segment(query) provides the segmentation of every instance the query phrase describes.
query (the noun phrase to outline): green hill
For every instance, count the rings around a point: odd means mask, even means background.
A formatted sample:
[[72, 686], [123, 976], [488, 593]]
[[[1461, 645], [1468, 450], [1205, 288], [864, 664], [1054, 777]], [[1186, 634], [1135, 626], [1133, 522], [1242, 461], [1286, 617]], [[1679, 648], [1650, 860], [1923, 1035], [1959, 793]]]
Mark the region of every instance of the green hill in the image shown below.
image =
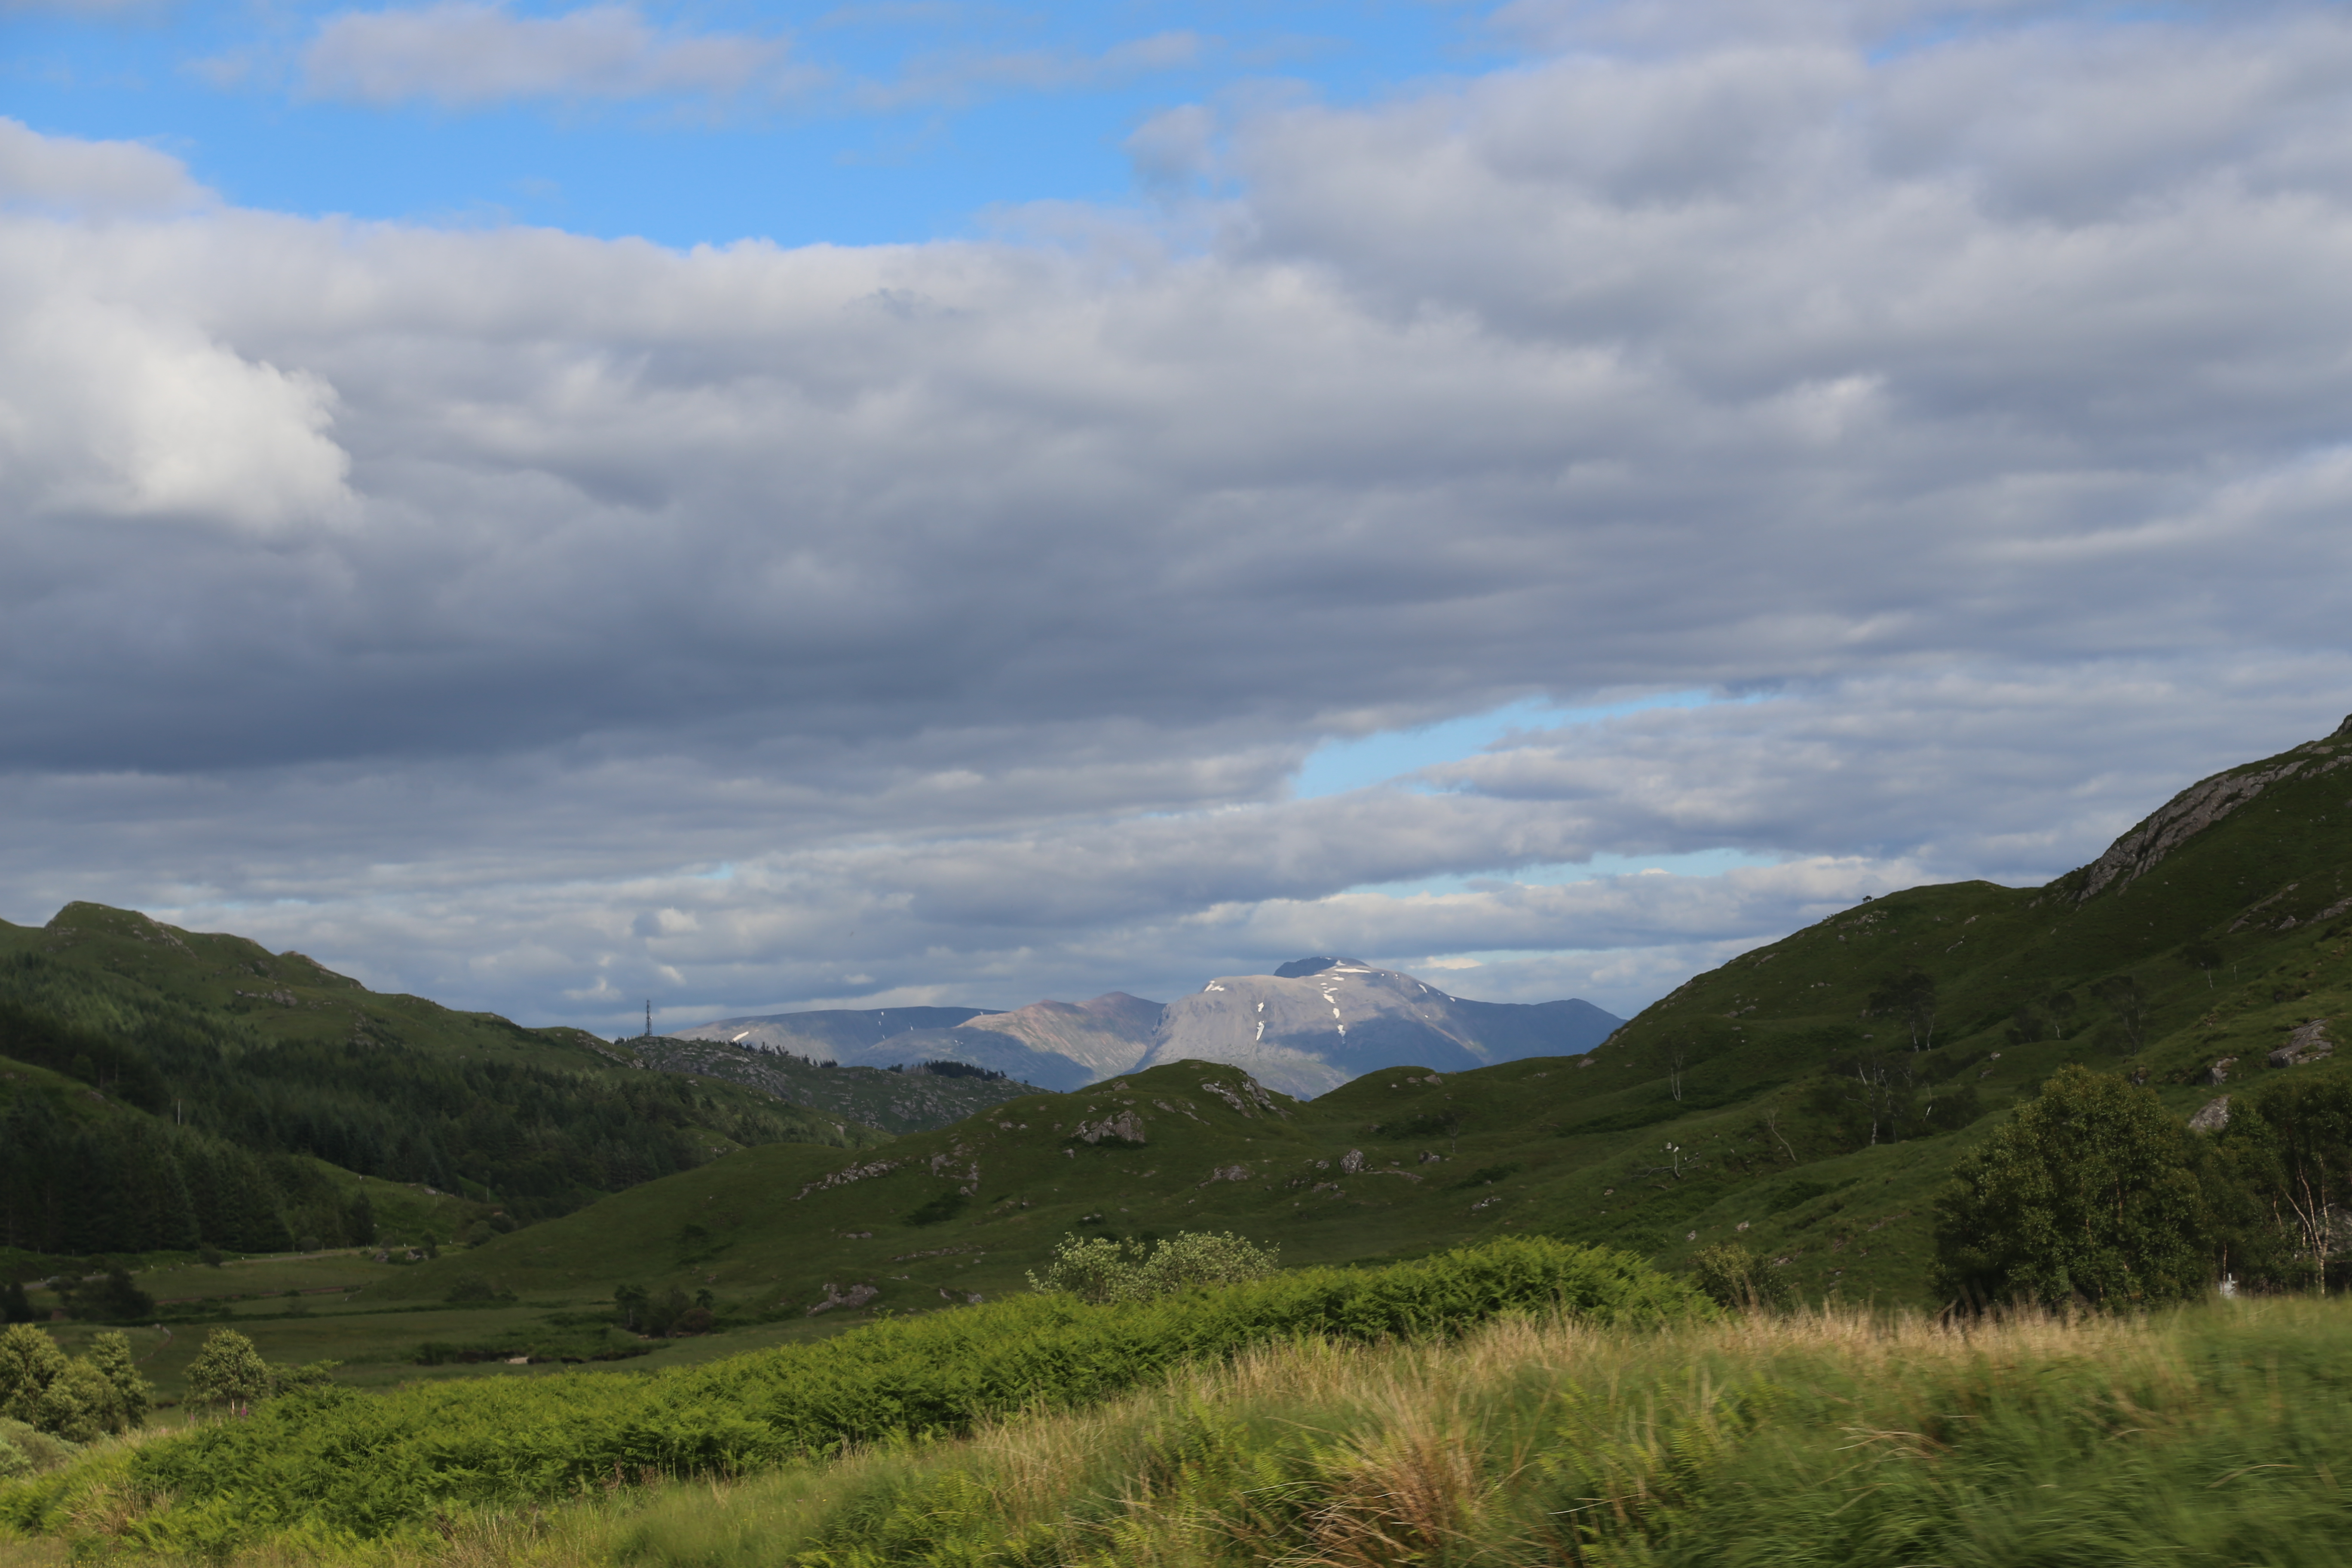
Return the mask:
[[[0, 924], [0, 1059], [73, 1080], [75, 1093], [10, 1096], [0, 1137], [0, 1245], [47, 1253], [142, 1252], [207, 1243], [247, 1251], [287, 1249], [306, 1237], [326, 1245], [369, 1240], [363, 1218], [303, 1173], [304, 1158], [371, 1177], [459, 1193], [520, 1222], [572, 1210], [607, 1193], [691, 1167], [734, 1148], [793, 1140], [857, 1149], [887, 1141], [880, 1131], [784, 1104], [755, 1088], [646, 1070], [631, 1054], [577, 1029], [527, 1029], [492, 1015], [456, 1012], [419, 997], [378, 994], [298, 953], [273, 954], [244, 938], [183, 931], [134, 912], [73, 903], [41, 929]], [[123, 1110], [93, 1123], [82, 1105]]]
[[1809, 1295], [1924, 1300], [1930, 1201], [1958, 1152], [2059, 1066], [2076, 1061], [2147, 1079], [2181, 1115], [2283, 1077], [2345, 1071], [2328, 1056], [2274, 1067], [2273, 1054], [2299, 1037], [2315, 1050], [2352, 992], [2344, 872], [2352, 852], [2352, 732], [2205, 780], [2150, 816], [2098, 861], [2036, 889], [1973, 883], [1920, 888], [1871, 901], [1693, 979], [1584, 1057], [1527, 1059], [1460, 1074], [1383, 1068], [1307, 1102], [1269, 1093], [1227, 1065], [1171, 1063], [1069, 1094], [1018, 1098], [957, 1127], [907, 1137], [876, 1157], [796, 1147], [750, 1151], [608, 1200], [593, 1210], [404, 1276], [388, 1289], [426, 1295], [465, 1268], [521, 1290], [607, 1289], [616, 1279], [710, 1289], [760, 1311], [799, 1310], [864, 1286], [863, 1310], [904, 1310], [1015, 1288], [1065, 1232], [1136, 1235], [1223, 1227], [1281, 1245], [1292, 1263], [1391, 1258], [1511, 1231], [1621, 1246], [1678, 1267], [1699, 1247], [1735, 1238], [1755, 1248]]
[[903, 1068], [825, 1065], [779, 1050], [750, 1048], [727, 1040], [684, 1036], [649, 1036], [619, 1043], [644, 1064], [658, 1070], [749, 1085], [786, 1103], [898, 1134], [948, 1126], [1006, 1100], [1036, 1092], [1038, 1088], [958, 1062], [915, 1063]]

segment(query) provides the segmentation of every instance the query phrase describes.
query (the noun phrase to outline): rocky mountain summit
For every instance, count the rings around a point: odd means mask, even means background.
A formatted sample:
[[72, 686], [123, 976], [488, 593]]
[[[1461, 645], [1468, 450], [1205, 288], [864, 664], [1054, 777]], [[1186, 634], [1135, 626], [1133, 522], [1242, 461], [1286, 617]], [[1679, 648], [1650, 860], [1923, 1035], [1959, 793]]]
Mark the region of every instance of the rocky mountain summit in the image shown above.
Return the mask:
[[1475, 1002], [1455, 997], [1411, 975], [1342, 958], [1317, 957], [1282, 964], [1273, 974], [1219, 976], [1194, 994], [1166, 1005], [1116, 992], [1076, 1004], [1047, 1000], [1006, 1012], [940, 1007], [813, 1011], [723, 1019], [674, 1032], [679, 1038], [719, 1041], [849, 1066], [884, 1067], [929, 1060], [960, 1061], [1000, 1071], [1025, 1083], [1066, 1092], [1150, 1066], [1186, 1059], [1232, 1063], [1280, 1091], [1302, 1097], [1318, 1094], [1377, 1068], [1412, 1065], [1452, 1072], [1536, 1055], [1577, 1055], [1602, 1040], [1623, 1021], [1580, 999], [1526, 1005]]
[[1232, 1063], [1274, 1089], [1303, 1098], [1318, 1095], [1377, 1068], [1414, 1065], [1453, 1073], [1528, 1057], [1578, 1055], [1603, 1040], [1623, 1021], [1580, 999], [1526, 1005], [1475, 1002], [1454, 996], [1411, 975], [1344, 958], [1317, 958], [1284, 964], [1272, 975], [1223, 975], [1166, 1008], [1143, 1068], [1187, 1058]]

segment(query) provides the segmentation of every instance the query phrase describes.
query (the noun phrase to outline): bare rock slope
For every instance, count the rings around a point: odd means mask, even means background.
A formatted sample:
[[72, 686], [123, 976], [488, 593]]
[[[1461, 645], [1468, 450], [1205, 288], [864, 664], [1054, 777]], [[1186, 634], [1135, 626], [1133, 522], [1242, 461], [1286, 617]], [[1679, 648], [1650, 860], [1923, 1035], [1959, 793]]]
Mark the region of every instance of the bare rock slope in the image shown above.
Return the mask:
[[1623, 1021], [1580, 999], [1528, 1005], [1475, 1002], [1455, 997], [1411, 975], [1342, 958], [1317, 958], [1283, 965], [1275, 974], [1223, 976], [1167, 1007], [1143, 1067], [1188, 1058], [1233, 1063], [1276, 1089], [1303, 1098], [1320, 1094], [1379, 1068], [1418, 1065], [1451, 1073], [1537, 1055], [1578, 1055], [1602, 1040]]
[[1411, 1065], [1452, 1072], [1532, 1056], [1580, 1054], [1606, 1037], [1622, 1021], [1580, 999], [1527, 1005], [1475, 1002], [1454, 996], [1410, 975], [1346, 959], [1314, 958], [1284, 964], [1272, 975], [1222, 976], [1196, 994], [1169, 1005], [1116, 992], [1079, 1004], [1046, 1000], [1004, 1013], [946, 1007], [821, 1011], [725, 1019], [676, 1032], [682, 1038], [717, 1041], [850, 1066], [885, 1067], [942, 1059], [989, 1068], [1028, 1084], [1066, 1092], [1149, 1066], [1188, 1058], [1240, 1065], [1275, 1089], [1301, 1097], [1318, 1094], [1378, 1068]]

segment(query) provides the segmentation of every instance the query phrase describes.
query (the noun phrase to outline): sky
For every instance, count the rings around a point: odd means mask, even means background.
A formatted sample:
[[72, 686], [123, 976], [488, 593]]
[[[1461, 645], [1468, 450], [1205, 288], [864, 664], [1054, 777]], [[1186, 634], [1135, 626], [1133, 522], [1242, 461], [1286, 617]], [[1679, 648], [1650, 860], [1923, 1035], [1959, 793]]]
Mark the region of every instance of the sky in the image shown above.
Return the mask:
[[1629, 1015], [1698, 971], [1877, 893], [1934, 880], [2037, 884], [2078, 864], [2196, 778], [2330, 731], [2352, 709], [2352, 17], [2344, 6], [1799, 0], [769, 5], [0, 1], [0, 918], [32, 924], [86, 899], [302, 951], [376, 987], [604, 1032], [789, 1008], [1173, 994], [1312, 953], [1390, 963], [1481, 1000], [1582, 998]]

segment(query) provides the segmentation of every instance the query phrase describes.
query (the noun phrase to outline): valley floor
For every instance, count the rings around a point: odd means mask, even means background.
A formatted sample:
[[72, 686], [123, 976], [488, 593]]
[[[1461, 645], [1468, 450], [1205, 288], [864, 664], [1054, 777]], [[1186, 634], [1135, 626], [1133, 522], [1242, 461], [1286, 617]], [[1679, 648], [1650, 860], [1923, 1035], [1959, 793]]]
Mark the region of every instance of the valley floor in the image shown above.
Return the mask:
[[[725, 1481], [619, 1478], [605, 1494], [553, 1510], [451, 1518], [401, 1543], [248, 1554], [249, 1568], [320, 1563], [385, 1568], [711, 1568], [907, 1564], [1311, 1564], [2070, 1565], [2341, 1563], [2352, 1531], [2352, 1308], [2331, 1300], [2227, 1301], [2143, 1319], [2021, 1316], [1969, 1328], [1909, 1315], [1839, 1310], [1637, 1331], [1507, 1320], [1453, 1344], [1353, 1349], [1310, 1342], [1262, 1351], [1092, 1411], [1005, 1423], [968, 1440], [900, 1446]], [[108, 1498], [87, 1499], [78, 1561], [133, 1545], [110, 1531]], [[0, 1541], [0, 1562], [66, 1563], [65, 1542]]]

